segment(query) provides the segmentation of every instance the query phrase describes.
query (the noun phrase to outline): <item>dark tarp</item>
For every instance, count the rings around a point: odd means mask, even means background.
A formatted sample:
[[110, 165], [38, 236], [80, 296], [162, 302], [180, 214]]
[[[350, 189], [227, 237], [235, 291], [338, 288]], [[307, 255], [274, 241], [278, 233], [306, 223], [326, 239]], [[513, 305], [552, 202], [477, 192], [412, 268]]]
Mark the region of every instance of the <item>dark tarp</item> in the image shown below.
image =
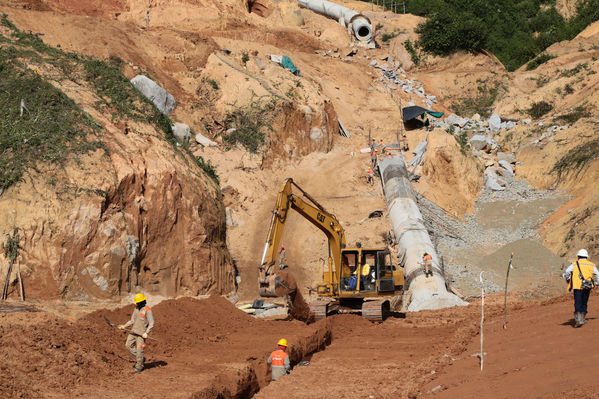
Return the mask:
[[437, 112], [430, 110], [428, 110], [422, 107], [416, 106], [411, 106], [403, 108], [403, 120], [408, 121], [418, 117], [426, 113], [427, 113], [434, 117], [439, 118], [445, 114], [442, 112]]

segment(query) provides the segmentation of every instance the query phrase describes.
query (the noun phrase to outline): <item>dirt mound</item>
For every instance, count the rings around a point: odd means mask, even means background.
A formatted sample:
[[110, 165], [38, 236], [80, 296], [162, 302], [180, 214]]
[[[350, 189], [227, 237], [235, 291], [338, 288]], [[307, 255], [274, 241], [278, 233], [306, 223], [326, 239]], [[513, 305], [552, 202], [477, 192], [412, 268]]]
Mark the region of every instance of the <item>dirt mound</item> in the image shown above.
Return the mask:
[[[140, 376], [131, 375], [133, 359], [124, 346], [126, 334], [108, 326], [103, 318], [107, 316], [113, 323], [122, 324], [129, 320], [133, 305], [111, 310], [97, 310], [71, 323], [48, 313], [0, 314], [0, 396], [34, 398], [92, 393], [102, 389], [108, 398], [125, 397], [136, 393], [146, 397], [219, 397], [246, 397], [268, 383], [270, 375], [265, 360], [279, 338], [284, 337], [289, 341], [289, 354], [292, 365], [326, 346], [331, 340], [331, 324], [325, 321], [308, 326], [300, 322], [267, 321], [256, 319], [238, 310], [224, 298], [216, 296], [201, 300], [185, 298], [164, 301], [152, 308], [157, 323], [150, 337], [157, 339], [147, 341], [147, 370]], [[133, 377], [148, 387], [140, 388], [137, 383], [130, 384]], [[149, 381], [162, 381], [159, 388]]]

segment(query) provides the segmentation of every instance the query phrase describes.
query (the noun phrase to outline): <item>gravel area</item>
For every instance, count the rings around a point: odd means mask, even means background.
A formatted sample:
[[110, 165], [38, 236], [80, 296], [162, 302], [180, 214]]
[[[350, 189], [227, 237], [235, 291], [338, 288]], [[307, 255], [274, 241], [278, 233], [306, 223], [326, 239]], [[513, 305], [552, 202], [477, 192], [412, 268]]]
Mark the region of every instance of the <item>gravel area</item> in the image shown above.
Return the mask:
[[[443, 257], [446, 274], [452, 280], [452, 284], [462, 289], [465, 295], [480, 295], [479, 273], [486, 269], [478, 263], [482, 257], [490, 254], [511, 243], [525, 238], [540, 243], [541, 239], [536, 229], [543, 220], [568, 199], [564, 194], [553, 190], [543, 191], [535, 190], [524, 180], [515, 180], [508, 184], [505, 191], [498, 192], [484, 189], [476, 203], [474, 215], [465, 215], [462, 220], [456, 220], [446, 215], [444, 211], [435, 204], [418, 194], [418, 203], [427, 228], [439, 255]], [[504, 277], [490, 272], [483, 276], [485, 291], [490, 293], [504, 290]], [[539, 258], [547, 255], [539, 252]]]

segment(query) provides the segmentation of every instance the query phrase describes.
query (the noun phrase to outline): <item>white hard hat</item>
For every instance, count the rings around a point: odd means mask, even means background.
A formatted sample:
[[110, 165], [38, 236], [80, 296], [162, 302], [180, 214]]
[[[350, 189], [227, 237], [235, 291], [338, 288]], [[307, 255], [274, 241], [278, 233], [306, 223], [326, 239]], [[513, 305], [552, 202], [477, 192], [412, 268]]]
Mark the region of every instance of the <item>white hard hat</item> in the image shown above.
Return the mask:
[[577, 256], [580, 257], [588, 258], [588, 253], [586, 249], [581, 249], [577, 252]]

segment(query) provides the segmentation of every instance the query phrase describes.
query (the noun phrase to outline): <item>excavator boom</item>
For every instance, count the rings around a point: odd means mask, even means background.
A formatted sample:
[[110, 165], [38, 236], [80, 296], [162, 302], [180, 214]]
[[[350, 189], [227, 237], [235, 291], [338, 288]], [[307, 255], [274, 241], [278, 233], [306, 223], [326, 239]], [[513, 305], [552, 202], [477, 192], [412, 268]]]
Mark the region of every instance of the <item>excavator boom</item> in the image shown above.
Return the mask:
[[[313, 198], [296, 184], [293, 179], [287, 178], [281, 187], [273, 213], [270, 224], [259, 270], [260, 296], [281, 296], [280, 292], [285, 290], [284, 282], [276, 276], [278, 270], [275, 263], [290, 209], [294, 210], [322, 231], [327, 236], [329, 247], [329, 270], [325, 280], [328, 285], [333, 289], [333, 283], [336, 279], [335, 272], [332, 267], [332, 262], [336, 265], [340, 264], [341, 250], [346, 244], [344, 231], [336, 217], [327, 211]], [[293, 187], [300, 191], [305, 199], [293, 193]]]

